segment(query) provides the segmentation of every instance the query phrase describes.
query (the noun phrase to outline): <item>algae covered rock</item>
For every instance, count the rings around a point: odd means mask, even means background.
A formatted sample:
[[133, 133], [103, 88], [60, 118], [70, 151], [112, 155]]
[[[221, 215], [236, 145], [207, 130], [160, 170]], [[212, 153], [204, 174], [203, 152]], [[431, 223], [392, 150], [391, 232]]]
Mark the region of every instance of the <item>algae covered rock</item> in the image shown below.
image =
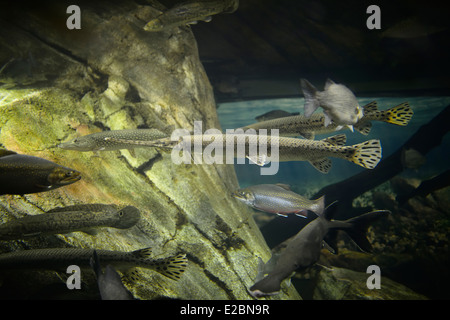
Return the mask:
[[[76, 232], [64, 235], [42, 236], [29, 240], [1, 242], [1, 252], [48, 247], [80, 247], [129, 251], [152, 246], [153, 256], [160, 258], [184, 252], [189, 260], [188, 268], [179, 281], [170, 280], [155, 272], [141, 269], [125, 284], [137, 299], [151, 299], [164, 297], [182, 299], [252, 299], [246, 289], [252, 285], [257, 272], [258, 257], [268, 261], [270, 252], [248, 208], [231, 197], [230, 192], [238, 187], [233, 165], [219, 165], [173, 164], [169, 153], [149, 148], [92, 153], [64, 150], [56, 147], [59, 143], [86, 134], [107, 130], [143, 128], [156, 128], [168, 134], [175, 128], [192, 129], [193, 121], [202, 121], [203, 128], [220, 128], [212, 89], [198, 56], [196, 42], [189, 28], [183, 27], [157, 33], [147, 33], [141, 28], [159, 12], [150, 6], [128, 2], [109, 4], [105, 2], [81, 5], [82, 30], [69, 30], [65, 27], [66, 9], [63, 2], [52, 2], [52, 7], [24, 8], [18, 16], [5, 17], [2, 21], [1, 43], [2, 63], [27, 51], [39, 75], [26, 90], [18, 82], [1, 91], [3, 99], [0, 105], [0, 142], [2, 146], [15, 152], [37, 156], [74, 168], [82, 173], [82, 179], [73, 185], [46, 192], [21, 196], [0, 196], [1, 220], [6, 221], [30, 214], [41, 214], [55, 207], [83, 203], [101, 203], [136, 206], [143, 216], [137, 225], [127, 230], [104, 229], [93, 235]], [[30, 296], [39, 294], [44, 290], [52, 290], [62, 297], [71, 298], [81, 293], [69, 293], [63, 280], [52, 272], [10, 271], [0, 290], [5, 297], [13, 287], [26, 287]], [[82, 272], [85, 297], [95, 296], [96, 288], [91, 269]], [[273, 299], [300, 299], [298, 294], [292, 286]], [[16, 37], [15, 45], [7, 41], [10, 36]], [[39, 278], [35, 283], [32, 274]]]
[[381, 276], [379, 289], [375, 288], [369, 290], [367, 283], [370, 274], [355, 271], [348, 269], [334, 267], [331, 269], [324, 269], [319, 273], [316, 286], [314, 290], [313, 299], [345, 300], [424, 300], [426, 297], [415, 292], [403, 285], [393, 281], [388, 278]]

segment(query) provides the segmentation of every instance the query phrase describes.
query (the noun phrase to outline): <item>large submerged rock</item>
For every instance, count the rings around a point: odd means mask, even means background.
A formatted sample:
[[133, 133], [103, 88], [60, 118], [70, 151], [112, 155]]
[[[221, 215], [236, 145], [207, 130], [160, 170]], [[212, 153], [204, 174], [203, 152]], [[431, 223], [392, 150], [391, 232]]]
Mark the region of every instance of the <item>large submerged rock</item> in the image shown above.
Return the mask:
[[[238, 187], [233, 165], [175, 165], [168, 154], [152, 149], [136, 149], [134, 154], [127, 150], [94, 153], [63, 150], [55, 147], [58, 143], [78, 136], [109, 129], [156, 128], [170, 134], [173, 128], [192, 129], [194, 120], [202, 121], [204, 128], [219, 128], [212, 88], [199, 60], [195, 39], [189, 28], [183, 27], [156, 33], [147, 33], [141, 28], [159, 12], [149, 5], [139, 5], [134, 2], [81, 4], [81, 30], [66, 29], [66, 9], [70, 4], [63, 1], [26, 8], [16, 8], [0, 18], [0, 63], [4, 65], [10, 61], [3, 75], [9, 89], [1, 91], [0, 142], [5, 148], [21, 153], [42, 157], [82, 172], [82, 180], [72, 185], [43, 193], [20, 196], [0, 196], [0, 209], [2, 222], [28, 214], [40, 214], [55, 207], [81, 203], [113, 203], [119, 205], [132, 205], [140, 209], [143, 217], [136, 226], [127, 230], [104, 229], [94, 236], [79, 232], [66, 235], [42, 236], [33, 239], [4, 242], [0, 244], [1, 252], [34, 248], [70, 246], [129, 251], [152, 246], [154, 256], [163, 257], [185, 251], [189, 260], [188, 268], [178, 283], [152, 271], [139, 268], [139, 280], [128, 282], [127, 286], [137, 299], [150, 299], [163, 297], [185, 299], [251, 299], [246, 289], [254, 282], [259, 256], [266, 262], [270, 257], [270, 252], [247, 207], [230, 197], [230, 192]], [[0, 290], [3, 296], [24, 295], [20, 288], [26, 287], [28, 296], [54, 296], [72, 298], [79, 294], [67, 291], [63, 279], [51, 272], [11, 271]], [[273, 299], [300, 299], [298, 294], [291, 285]], [[95, 296], [96, 287], [92, 275], [84, 277], [86, 294]], [[12, 68], [13, 61], [19, 68]]]
[[347, 300], [424, 300], [428, 298], [415, 292], [403, 285], [393, 281], [388, 278], [381, 276], [380, 284], [380, 288], [369, 289], [367, 285], [367, 281], [369, 274], [364, 273], [342, 268], [333, 267], [332, 269], [323, 269], [319, 274], [313, 296], [314, 299]]

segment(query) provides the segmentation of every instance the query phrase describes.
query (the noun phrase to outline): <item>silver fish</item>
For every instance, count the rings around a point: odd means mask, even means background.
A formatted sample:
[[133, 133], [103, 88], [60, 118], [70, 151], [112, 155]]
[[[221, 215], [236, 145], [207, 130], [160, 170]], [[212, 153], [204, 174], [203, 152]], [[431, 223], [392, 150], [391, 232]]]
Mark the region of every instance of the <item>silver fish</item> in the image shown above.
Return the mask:
[[260, 185], [256, 185], [234, 191], [232, 194], [235, 198], [254, 208], [266, 212], [275, 213], [286, 218], [288, 213], [293, 213], [301, 217], [307, 217], [307, 210], [311, 211], [319, 215], [322, 214], [325, 207], [325, 196], [315, 200], [310, 200], [290, 190], [289, 186], [282, 184], [264, 184]]
[[353, 133], [353, 125], [357, 123], [363, 116], [362, 110], [354, 94], [345, 86], [341, 84], [337, 84], [328, 78], [325, 85], [324, 91], [320, 92], [310, 83], [305, 79], [301, 79], [301, 86], [305, 99], [304, 113], [306, 117], [310, 117], [319, 106], [323, 108], [325, 118], [324, 125], [328, 126], [332, 121], [337, 124], [339, 129], [344, 126], [348, 126]]

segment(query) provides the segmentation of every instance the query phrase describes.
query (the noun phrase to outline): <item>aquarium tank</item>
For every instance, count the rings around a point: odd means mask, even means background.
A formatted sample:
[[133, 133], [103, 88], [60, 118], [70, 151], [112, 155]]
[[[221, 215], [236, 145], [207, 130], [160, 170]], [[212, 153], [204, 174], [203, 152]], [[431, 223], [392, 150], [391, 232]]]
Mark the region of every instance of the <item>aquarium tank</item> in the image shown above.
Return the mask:
[[450, 160], [450, 77], [448, 4], [431, 6], [421, 1], [372, 2], [360, 1], [179, 0], [51, 1], [9, 2], [0, 15], [0, 300], [165, 300], [152, 306], [176, 315], [252, 315], [281, 314], [283, 306], [302, 307], [305, 300], [449, 300]]

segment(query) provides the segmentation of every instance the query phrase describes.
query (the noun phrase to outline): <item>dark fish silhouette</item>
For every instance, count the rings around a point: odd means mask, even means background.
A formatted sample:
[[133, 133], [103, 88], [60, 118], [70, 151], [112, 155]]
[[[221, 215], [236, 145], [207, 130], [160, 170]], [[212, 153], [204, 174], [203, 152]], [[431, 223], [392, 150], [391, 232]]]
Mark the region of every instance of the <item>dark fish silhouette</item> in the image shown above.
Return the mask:
[[320, 215], [314, 220], [299, 231], [289, 243], [278, 259], [274, 268], [266, 277], [259, 281], [249, 288], [250, 294], [257, 298], [264, 296], [278, 294], [281, 288], [281, 282], [290, 276], [294, 271], [305, 269], [311, 266], [317, 262], [319, 258], [323, 240], [332, 248], [336, 248], [335, 239], [337, 230], [344, 230], [358, 246], [362, 251], [369, 252], [372, 250], [372, 246], [367, 239], [365, 233], [369, 225], [376, 220], [388, 214], [390, 211], [383, 210], [370, 212], [344, 221], [331, 220], [328, 215]]
[[132, 300], [133, 297], [123, 284], [120, 276], [117, 272], [112, 266], [108, 264], [105, 268], [104, 274], [101, 269], [100, 262], [96, 250], [94, 250], [90, 262], [91, 266], [95, 272], [100, 293], [102, 300]]

